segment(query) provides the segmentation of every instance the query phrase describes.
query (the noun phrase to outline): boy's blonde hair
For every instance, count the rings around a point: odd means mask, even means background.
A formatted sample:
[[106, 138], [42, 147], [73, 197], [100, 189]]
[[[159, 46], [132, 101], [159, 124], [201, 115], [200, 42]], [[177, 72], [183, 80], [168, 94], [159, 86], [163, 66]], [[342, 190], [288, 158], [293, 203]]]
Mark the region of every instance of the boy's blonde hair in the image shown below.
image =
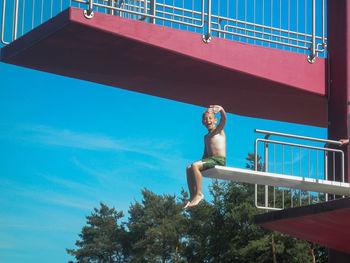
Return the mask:
[[217, 120], [216, 115], [214, 112], [210, 112], [207, 110], [205, 110], [202, 115], [202, 120], [204, 118], [205, 114], [213, 114], [215, 118], [215, 120], [216, 118]]

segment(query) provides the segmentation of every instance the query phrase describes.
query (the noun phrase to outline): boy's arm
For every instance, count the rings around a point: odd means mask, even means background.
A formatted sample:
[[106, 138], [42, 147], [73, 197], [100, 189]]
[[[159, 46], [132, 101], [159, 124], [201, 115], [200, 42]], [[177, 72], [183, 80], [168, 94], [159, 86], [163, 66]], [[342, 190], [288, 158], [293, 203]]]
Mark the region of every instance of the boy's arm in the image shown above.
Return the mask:
[[207, 150], [206, 147], [206, 141], [204, 137], [204, 152], [202, 158], [203, 159], [207, 158], [208, 156]]
[[220, 121], [216, 128], [217, 132], [221, 132], [223, 130], [226, 123], [226, 113], [223, 107], [218, 105], [210, 105], [209, 110], [210, 111], [214, 112], [216, 114], [220, 112]]

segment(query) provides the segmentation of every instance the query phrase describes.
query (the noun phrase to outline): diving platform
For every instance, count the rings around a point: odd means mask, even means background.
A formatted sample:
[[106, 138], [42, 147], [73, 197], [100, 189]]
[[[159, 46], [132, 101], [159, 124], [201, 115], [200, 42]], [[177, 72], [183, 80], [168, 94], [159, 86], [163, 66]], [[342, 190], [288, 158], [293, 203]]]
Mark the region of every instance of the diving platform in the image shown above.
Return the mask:
[[326, 60], [320, 57], [312, 64], [307, 61], [305, 54], [214, 37], [210, 43], [203, 43], [201, 34], [98, 12], [90, 19], [84, 18], [83, 9], [70, 7], [17, 39], [1, 49], [1, 61], [6, 63], [119, 88], [205, 107], [213, 103], [222, 105], [230, 113], [253, 117], [325, 127], [327, 126]]
[[[349, 226], [350, 212], [350, 198], [343, 198], [322, 203], [314, 204], [295, 208], [291, 208], [257, 215], [254, 218], [254, 223], [260, 226], [270, 230], [276, 231], [296, 237], [305, 240], [316, 243], [335, 250], [350, 254], [350, 230]], [[348, 261], [334, 261], [337, 262], [350, 262]]]
[[240, 183], [246, 183], [253, 184], [266, 185], [278, 187], [283, 187], [297, 189], [314, 192], [334, 194], [339, 195], [350, 196], [350, 184], [340, 182], [325, 180], [295, 176], [264, 172], [245, 169], [236, 168], [220, 166], [216, 166], [213, 168], [202, 172], [202, 175], [205, 177], [217, 179], [229, 180]]

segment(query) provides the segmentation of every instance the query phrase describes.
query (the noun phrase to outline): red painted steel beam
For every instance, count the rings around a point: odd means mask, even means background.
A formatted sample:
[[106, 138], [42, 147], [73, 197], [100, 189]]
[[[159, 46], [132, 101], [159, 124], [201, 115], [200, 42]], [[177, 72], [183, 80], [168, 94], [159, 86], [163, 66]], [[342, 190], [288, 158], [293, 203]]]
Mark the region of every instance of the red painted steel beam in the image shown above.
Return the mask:
[[276, 211], [255, 216], [255, 223], [265, 228], [287, 234], [295, 237], [322, 245], [344, 253], [350, 254], [350, 230], [349, 226], [350, 210], [350, 198], [346, 198], [313, 205]]
[[[349, 138], [349, 108], [350, 94], [349, 90], [350, 62], [350, 0], [337, 0], [335, 1], [327, 1], [327, 42], [329, 70], [329, 91], [328, 116], [329, 120], [328, 125], [328, 138], [337, 140], [341, 138]], [[330, 248], [329, 253], [329, 263], [337, 263], [350, 262], [350, 250], [345, 251], [346, 255]], [[345, 180], [350, 183], [349, 164], [349, 144], [343, 148], [345, 155]], [[342, 246], [350, 247], [349, 240], [342, 240], [340, 233], [333, 236], [340, 242], [344, 242]], [[336, 180], [341, 180], [340, 175], [339, 164], [335, 174]], [[338, 226], [342, 231], [349, 229], [349, 219], [346, 225]], [[329, 168], [329, 175], [332, 170], [333, 161], [330, 157]], [[341, 219], [335, 218], [333, 224], [337, 225]], [[339, 163], [340, 159], [335, 161]], [[350, 218], [349, 214], [348, 219]]]
[[199, 34], [95, 12], [93, 19], [85, 19], [82, 9], [70, 8], [2, 49], [1, 58], [3, 62], [125, 89], [197, 105], [221, 104], [231, 113], [254, 117], [326, 127], [327, 123], [327, 102], [325, 84], [326, 68], [324, 59], [318, 57], [315, 64], [309, 64], [306, 59], [306, 55], [213, 37], [209, 44], [204, 43]]
[[[338, 0], [336, 1], [327, 1], [328, 16], [327, 20], [332, 22], [327, 24], [328, 30], [328, 44], [329, 65], [330, 71], [328, 83], [329, 83], [329, 97], [328, 116], [329, 120], [328, 125], [328, 139], [338, 140], [342, 138], [348, 138], [349, 134], [349, 121], [348, 117], [350, 112], [348, 103], [350, 100], [350, 81], [349, 83], [350, 70], [350, 0]], [[350, 181], [349, 167], [348, 152], [350, 147], [344, 147], [345, 154], [346, 181]], [[337, 180], [341, 180], [339, 168], [336, 177]], [[330, 169], [332, 169], [332, 160], [330, 160]]]

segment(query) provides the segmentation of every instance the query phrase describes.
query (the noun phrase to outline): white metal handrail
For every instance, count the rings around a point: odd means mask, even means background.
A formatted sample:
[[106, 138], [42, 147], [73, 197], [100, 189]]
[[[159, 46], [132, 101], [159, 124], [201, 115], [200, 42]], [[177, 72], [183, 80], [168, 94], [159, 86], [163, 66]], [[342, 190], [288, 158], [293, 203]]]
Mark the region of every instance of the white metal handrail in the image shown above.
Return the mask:
[[[275, 132], [256, 129], [255, 132], [260, 133], [265, 135], [265, 139], [259, 138], [255, 140], [254, 162], [255, 170], [258, 171], [258, 145], [263, 144], [263, 161], [264, 172], [281, 175], [285, 174], [289, 176], [294, 176], [295, 170], [299, 170], [299, 176], [307, 179], [311, 179], [312, 168], [316, 168], [316, 175], [314, 174], [316, 181], [321, 181], [327, 183], [335, 180], [337, 167], [339, 168], [341, 177], [341, 182], [345, 183], [344, 164], [344, 153], [341, 149], [329, 148], [329, 145], [339, 146], [341, 143], [338, 141], [302, 136], [298, 135]], [[268, 210], [277, 210], [284, 209], [284, 194], [285, 188], [273, 187], [273, 194], [270, 194], [271, 187], [264, 185], [263, 206], [258, 198], [259, 193], [258, 189], [258, 185], [255, 185], [255, 204], [257, 208]], [[272, 140], [268, 138], [271, 136], [275, 136], [300, 140], [311, 142], [323, 143], [324, 147], [305, 144], [295, 143], [278, 140]], [[290, 147], [290, 170], [286, 174], [285, 164], [286, 148]], [[282, 190], [282, 207], [276, 207], [276, 190]], [[280, 172], [276, 172], [276, 152], [281, 156], [279, 166], [281, 166]], [[302, 151], [307, 151], [307, 161], [303, 170], [302, 168]], [[329, 154], [332, 154], [332, 176], [329, 176]], [[296, 204], [293, 203], [295, 190], [291, 189], [289, 191], [291, 195], [291, 208]], [[312, 199], [320, 200], [319, 195], [316, 199], [314, 194], [308, 193], [309, 197], [308, 202], [310, 205]], [[314, 151], [316, 155], [314, 163], [311, 162], [310, 151]], [[293, 158], [293, 149], [299, 149], [298, 153]], [[299, 189], [299, 201], [302, 202], [302, 191]], [[328, 202], [328, 193], [324, 193], [323, 199]], [[300, 166], [296, 169], [293, 166], [294, 161]], [[271, 161], [269, 160], [272, 155], [272, 171], [270, 171]], [[276, 151], [276, 145], [281, 147], [280, 151]], [[336, 164], [336, 155], [340, 157]], [[319, 167], [323, 163], [322, 173]], [[319, 160], [319, 156], [323, 156], [323, 159]], [[270, 146], [273, 146], [272, 150]], [[322, 155], [319, 154], [320, 151]]]
[[[256, 44], [265, 45], [276, 48], [282, 48], [300, 52], [308, 52], [308, 61], [312, 63], [317, 55], [326, 56], [327, 40], [325, 26], [326, 15], [325, 10], [325, 0], [296, 0], [291, 7], [290, 0], [220, 0], [193, 0], [189, 1], [161, 0], [26, 0], [3, 0], [1, 35], [1, 42], [6, 45], [15, 40], [19, 36], [39, 25], [69, 6], [86, 7], [85, 14], [87, 18], [92, 18], [94, 11], [130, 18], [201, 33], [204, 42], [209, 43], [212, 36], [226, 38]], [[12, 25], [10, 33], [10, 24]]]

